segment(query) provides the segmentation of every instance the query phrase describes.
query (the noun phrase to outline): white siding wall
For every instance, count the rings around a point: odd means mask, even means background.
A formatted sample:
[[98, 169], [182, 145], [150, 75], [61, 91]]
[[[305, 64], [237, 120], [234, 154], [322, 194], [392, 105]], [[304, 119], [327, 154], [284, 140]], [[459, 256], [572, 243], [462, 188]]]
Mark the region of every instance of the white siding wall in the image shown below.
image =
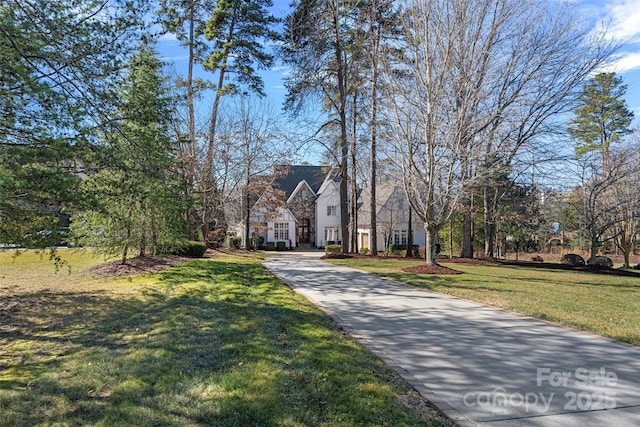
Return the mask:
[[[296, 247], [296, 241], [295, 236], [296, 228], [295, 219], [288, 209], [285, 210], [281, 209], [279, 216], [273, 221], [268, 222], [267, 225], [268, 229], [267, 230], [266, 242], [270, 242], [285, 241], [288, 248], [289, 246], [289, 241], [292, 247]], [[275, 239], [274, 223], [286, 223], [287, 225], [289, 237], [287, 240], [279, 239]]]
[[[340, 234], [340, 199], [338, 189], [334, 182], [328, 182], [321, 190], [316, 201], [316, 228], [315, 232], [316, 240], [316, 246], [321, 247], [326, 246], [325, 231], [326, 227], [337, 228], [337, 240], [342, 240], [342, 236]], [[335, 206], [335, 215], [327, 215], [327, 206]]]

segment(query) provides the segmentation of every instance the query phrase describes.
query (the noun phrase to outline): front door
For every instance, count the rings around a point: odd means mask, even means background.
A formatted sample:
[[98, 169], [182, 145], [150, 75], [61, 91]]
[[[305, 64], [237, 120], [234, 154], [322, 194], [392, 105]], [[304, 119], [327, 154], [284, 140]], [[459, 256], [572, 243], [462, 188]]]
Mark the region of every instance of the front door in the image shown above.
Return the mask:
[[305, 218], [300, 221], [298, 226], [297, 241], [300, 244], [310, 244], [310, 220]]

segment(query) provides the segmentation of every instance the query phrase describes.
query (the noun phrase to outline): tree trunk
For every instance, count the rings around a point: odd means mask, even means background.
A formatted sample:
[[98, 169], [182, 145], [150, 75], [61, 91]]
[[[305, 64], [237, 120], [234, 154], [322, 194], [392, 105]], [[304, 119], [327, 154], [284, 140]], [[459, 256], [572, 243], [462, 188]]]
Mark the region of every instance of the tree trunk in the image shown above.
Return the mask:
[[595, 225], [591, 223], [590, 229], [591, 227], [591, 238], [590, 257], [589, 262], [593, 264], [597, 255], [597, 251], [599, 243], [599, 241], [597, 233], [595, 229]]
[[133, 213], [132, 209], [128, 209], [127, 218], [126, 239], [123, 249], [121, 265], [125, 265], [127, 259], [129, 246], [132, 233], [131, 226], [131, 221]]
[[357, 240], [358, 234], [357, 207], [357, 170], [356, 161], [357, 154], [356, 150], [357, 140], [357, 93], [354, 93], [353, 97], [352, 114], [351, 161], [351, 202], [350, 206], [351, 210], [351, 218], [350, 223], [351, 227], [350, 238], [350, 248], [352, 253], [358, 253], [359, 249]]
[[428, 265], [438, 265], [436, 261], [435, 252], [435, 232], [425, 223], [425, 233], [426, 237], [425, 248], [425, 263]]
[[333, 11], [334, 50], [338, 91], [338, 108], [340, 128], [340, 183], [339, 187], [340, 203], [341, 235], [342, 245], [342, 253], [348, 253], [349, 245], [349, 230], [348, 181], [349, 177], [348, 172], [348, 154], [349, 148], [346, 118], [346, 98], [345, 65], [342, 56], [343, 52], [340, 33], [340, 24], [338, 20], [339, 11], [337, 9]]
[[453, 218], [450, 218], [449, 223], [449, 258], [452, 259], [453, 257]]
[[[187, 158], [187, 197], [191, 198], [195, 181], [196, 167], [196, 158], [195, 154], [196, 150], [195, 119], [194, 94], [193, 83], [193, 68], [195, 60], [194, 48], [195, 38], [194, 32], [195, 28], [195, 6], [192, 1], [190, 4], [189, 21], [189, 53], [188, 60], [187, 89], [188, 121], [189, 133], [188, 137]], [[196, 225], [193, 219], [197, 216], [187, 211], [188, 234], [190, 240], [196, 240]], [[186, 208], [189, 210], [193, 208]]]
[[251, 211], [250, 200], [250, 192], [249, 188], [250, 184], [250, 171], [248, 168], [247, 173], [247, 184], [245, 192], [245, 205], [246, 203], [245, 210], [245, 249], [251, 249], [251, 245], [250, 240], [251, 236], [250, 229], [250, 215]]
[[473, 220], [471, 212], [471, 203], [468, 199], [463, 201], [464, 210], [462, 217], [462, 244], [460, 258], [473, 258]]
[[377, 75], [376, 66], [372, 71], [372, 90], [371, 94], [372, 98], [370, 131], [371, 135], [371, 159], [370, 188], [371, 192], [370, 205], [370, 237], [369, 242], [371, 256], [377, 256], [377, 197], [376, 193], [377, 169], [377, 110], [377, 92], [376, 94]]
[[377, 170], [377, 95], [378, 67], [378, 55], [379, 39], [380, 33], [374, 31], [371, 24], [370, 33], [374, 40], [371, 58], [371, 87], [370, 100], [371, 104], [370, 119], [371, 154], [370, 161], [371, 170], [370, 175], [370, 188], [371, 192], [370, 205], [371, 216], [370, 217], [370, 252], [371, 256], [377, 256], [377, 203], [376, 192]]
[[624, 264], [624, 268], [629, 268], [630, 266], [630, 250], [625, 250], [624, 252], [623, 250]]
[[408, 223], [407, 236], [406, 245], [405, 258], [409, 258], [413, 257], [412, 247], [413, 245], [413, 237], [412, 222], [413, 224], [412, 215], [412, 210], [411, 205], [409, 205], [408, 210]]
[[[203, 226], [202, 231], [205, 237], [205, 241], [210, 232], [210, 224], [214, 218], [212, 218], [214, 211], [213, 205], [217, 196], [217, 191], [214, 178], [214, 170], [213, 165], [218, 113], [221, 99], [223, 95], [223, 89], [226, 71], [229, 54], [227, 49], [222, 52], [223, 58], [220, 63], [218, 71], [219, 74], [211, 112], [209, 127], [208, 142], [203, 180], [204, 185], [203, 194]], [[229, 27], [227, 35], [227, 44], [231, 44], [235, 27], [235, 17]]]

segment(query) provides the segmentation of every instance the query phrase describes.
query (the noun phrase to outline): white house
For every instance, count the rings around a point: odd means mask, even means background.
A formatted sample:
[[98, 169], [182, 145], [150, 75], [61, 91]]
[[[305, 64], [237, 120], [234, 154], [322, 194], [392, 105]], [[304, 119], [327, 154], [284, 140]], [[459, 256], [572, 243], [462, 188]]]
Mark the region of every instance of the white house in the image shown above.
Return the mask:
[[[301, 165], [303, 166], [286, 166], [286, 173], [272, 181], [271, 187], [282, 191], [284, 198], [277, 203], [266, 202], [268, 196], [263, 196], [255, 203], [250, 215], [251, 232], [259, 246], [312, 247], [322, 248], [329, 244], [342, 242], [339, 185], [339, 171], [333, 167]], [[407, 244], [408, 231], [408, 203], [402, 188], [396, 185], [380, 185], [377, 189], [377, 249], [383, 251], [391, 244], [402, 246]], [[370, 187], [361, 191], [358, 200], [358, 248], [370, 248], [371, 223], [370, 204], [371, 196]], [[413, 245], [425, 245], [425, 237], [423, 225], [415, 216], [412, 220]], [[239, 224], [236, 228], [237, 235], [245, 246], [244, 224]]]
[[[338, 186], [335, 181], [337, 175], [337, 169], [325, 166], [293, 165], [286, 167], [287, 173], [281, 177], [275, 178], [272, 183], [272, 187], [283, 192], [286, 202], [281, 206], [269, 208], [267, 203], [259, 199], [252, 210], [250, 222], [252, 226], [251, 234], [257, 235], [266, 247], [271, 241], [277, 246], [278, 242], [284, 242], [286, 247], [324, 247], [328, 241], [340, 241], [340, 210]], [[237, 228], [237, 234], [242, 240], [244, 247], [244, 225], [240, 224]]]
[[316, 216], [316, 231], [315, 247], [323, 247], [328, 244], [342, 242], [341, 229], [341, 218], [340, 199], [338, 183], [333, 179], [326, 179], [318, 191], [315, 202]]
[[[406, 246], [409, 227], [409, 205], [403, 189], [399, 185], [388, 184], [376, 186], [376, 208], [377, 238], [376, 247], [378, 251], [385, 251], [391, 243], [396, 246]], [[357, 218], [358, 224], [358, 247], [371, 249], [370, 237], [371, 233], [371, 188], [365, 188], [360, 194], [358, 200]], [[423, 223], [413, 214], [412, 219], [412, 245], [424, 246], [426, 239]]]

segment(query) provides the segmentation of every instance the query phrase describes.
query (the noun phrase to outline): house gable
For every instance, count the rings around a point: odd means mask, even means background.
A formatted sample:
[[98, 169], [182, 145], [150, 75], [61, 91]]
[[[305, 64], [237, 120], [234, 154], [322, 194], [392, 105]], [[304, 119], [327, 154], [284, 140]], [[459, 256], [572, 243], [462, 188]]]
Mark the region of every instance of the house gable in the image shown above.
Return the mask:
[[289, 205], [295, 198], [298, 194], [299, 193], [301, 193], [301, 198], [306, 199], [310, 197], [306, 194], [304, 192], [305, 189], [309, 192], [311, 196], [315, 196], [315, 192], [307, 182], [308, 181], [304, 180], [299, 183], [291, 193], [287, 200], [287, 204]]
[[300, 182], [287, 201], [287, 206], [297, 219], [297, 228], [296, 232], [298, 243], [303, 244], [311, 244], [315, 239], [316, 213], [315, 204], [316, 196], [314, 191], [305, 180]]
[[[403, 190], [399, 185], [381, 185], [377, 187], [376, 208], [377, 240], [376, 246], [378, 250], [385, 250], [388, 244], [395, 243], [396, 239], [401, 241], [406, 238], [409, 218], [408, 212], [409, 205]], [[371, 228], [371, 189], [367, 188], [362, 191], [358, 200], [357, 210], [359, 247], [370, 247], [371, 243], [369, 239]], [[424, 245], [424, 226], [414, 213], [412, 218], [413, 245]]]
[[[292, 245], [307, 244], [317, 246], [325, 244], [318, 241], [325, 238], [326, 227], [331, 228], [332, 236], [338, 236], [336, 230], [340, 230], [339, 195], [338, 187], [335, 181], [337, 174], [337, 169], [324, 166], [275, 166], [281, 170], [282, 175], [274, 179], [271, 184], [272, 188], [281, 191], [285, 198], [278, 196], [278, 200], [271, 203], [263, 195], [258, 198], [261, 203], [256, 202], [251, 210], [251, 227], [268, 242], [277, 237], [274, 232], [274, 224], [280, 223], [277, 228], [281, 231], [282, 223], [286, 222], [290, 227], [288, 235]], [[318, 223], [318, 214], [322, 219], [321, 224]], [[327, 206], [333, 206], [328, 213]]]

